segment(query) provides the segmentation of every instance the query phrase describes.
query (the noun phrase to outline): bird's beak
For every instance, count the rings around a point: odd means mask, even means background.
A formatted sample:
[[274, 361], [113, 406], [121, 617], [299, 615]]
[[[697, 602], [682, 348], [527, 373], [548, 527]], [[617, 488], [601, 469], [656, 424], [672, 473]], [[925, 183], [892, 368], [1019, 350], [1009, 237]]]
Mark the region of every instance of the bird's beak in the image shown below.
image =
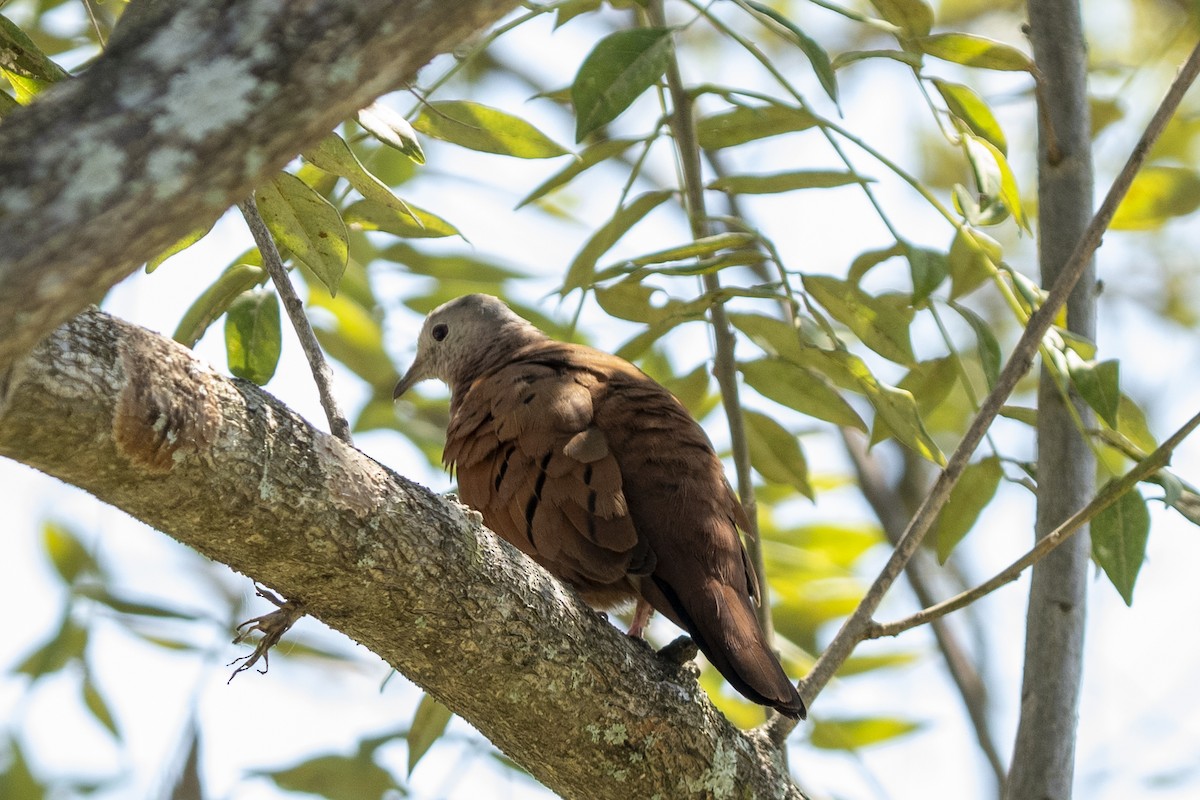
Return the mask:
[[393, 394], [393, 400], [397, 400], [413, 386], [429, 377], [425, 372], [425, 365], [419, 355], [407, 371], [395, 386]]

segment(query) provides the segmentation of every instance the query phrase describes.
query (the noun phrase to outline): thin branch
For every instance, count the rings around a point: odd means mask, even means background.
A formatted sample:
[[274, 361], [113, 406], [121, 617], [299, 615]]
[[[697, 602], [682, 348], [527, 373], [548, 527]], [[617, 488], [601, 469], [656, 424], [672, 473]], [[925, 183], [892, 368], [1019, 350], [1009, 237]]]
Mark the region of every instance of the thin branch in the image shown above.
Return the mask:
[[[952, 630], [940, 620], [934, 620], [930, 626], [952, 680], [958, 690], [982, 751], [992, 770], [998, 786], [1003, 785], [1006, 769], [988, 727], [986, 687], [962, 644]], [[888, 484], [877, 461], [867, 451], [863, 438], [843, 428], [841, 432], [845, 449], [851, 460], [864, 496], [880, 521], [885, 533], [893, 544], [902, 536], [905, 522], [904, 500], [900, 493]], [[921, 606], [932, 606], [934, 594], [929, 584], [928, 562], [917, 557], [905, 565], [908, 581]]]
[[[747, 549], [758, 577], [760, 603], [757, 611], [760, 623], [770, 642], [774, 631], [761, 543], [758, 534], [757, 507], [751, 469], [748, 443], [741, 408], [734, 351], [735, 339], [723, 302], [715, 302], [710, 309], [715, 349], [713, 372], [718, 384], [728, 425], [739, 494], [750, 526]], [[699, 239], [711, 233], [705, 202], [700, 149], [694, 123], [691, 95], [685, 90], [673, 47], [666, 74], [672, 109], [670, 123], [674, 135], [686, 208], [693, 238]], [[658, 0], [647, 7], [652, 24], [666, 26], [662, 0]], [[705, 292], [716, 295], [722, 287], [716, 272], [702, 276]]]
[[[965, 468], [970, 457], [1020, 379], [1029, 369], [1042, 339], [1091, 259], [1115, 213], [1152, 146], [1170, 119], [1200, 69], [1200, 48], [1199, 44], [1186, 61], [1116, 179], [1044, 302], [1030, 317], [1028, 324], [1000, 375], [992, 392], [985, 399], [977, 415], [911, 521], [903, 537], [859, 605], [843, 625], [806, 679], [800, 683], [800, 694], [811, 702], [844, 662], [869, 628], [872, 616], [885, 595], [914, 553], [947, 501], [950, 492]], [[785, 717], [770, 721], [772, 739], [780, 742], [795, 727], [795, 722]]]
[[239, 202], [237, 206], [245, 219], [262, 256], [263, 262], [279, 294], [308, 361], [332, 434], [348, 444], [353, 445], [349, 424], [338, 404], [332, 389], [332, 373], [304, 311], [303, 304], [296, 293], [288, 275], [274, 241], [252, 198]]
[[1041, 539], [1025, 554], [986, 582], [910, 616], [890, 623], [872, 623], [864, 633], [865, 639], [895, 636], [904, 631], [935, 620], [972, 603], [1004, 585], [1017, 579], [1024, 570], [1031, 566], [1068, 539], [1099, 513], [1113, 504], [1138, 483], [1147, 479], [1169, 463], [1171, 455], [1175, 448], [1200, 425], [1200, 413], [1194, 416], [1153, 452], [1140, 461], [1122, 477], [1105, 485], [1086, 506], [1078, 511]]

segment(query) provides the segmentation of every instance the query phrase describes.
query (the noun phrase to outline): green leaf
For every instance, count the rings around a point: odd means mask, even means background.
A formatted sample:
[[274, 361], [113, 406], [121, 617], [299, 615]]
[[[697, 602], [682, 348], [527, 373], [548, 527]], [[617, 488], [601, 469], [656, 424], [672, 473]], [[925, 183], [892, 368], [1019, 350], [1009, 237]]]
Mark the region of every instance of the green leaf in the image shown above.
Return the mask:
[[837, 170], [803, 170], [763, 175], [737, 175], [721, 177], [711, 182], [706, 188], [738, 194], [765, 194], [785, 192], [802, 189], [825, 188], [832, 188], [856, 184], [864, 184], [872, 181], [852, 172]]
[[969, 235], [960, 229], [955, 235], [948, 254], [948, 267], [951, 281], [950, 299], [954, 300], [966, 295], [995, 275], [997, 266], [1001, 261], [1003, 253], [1001, 245], [989, 236], [977, 230], [970, 230]]
[[1149, 453], [1158, 447], [1157, 439], [1150, 430], [1144, 413], [1140, 407], [1130, 398], [1126, 394], [1121, 394], [1118, 405], [1118, 423], [1117, 430], [1131, 441], [1144, 452]]
[[[48, 796], [48, 789], [33, 774], [17, 738], [10, 731], [8, 740], [0, 750], [5, 765], [0, 773], [0, 796], [9, 800], [41, 800]], [[60, 795], [57, 788], [54, 796]]]
[[601, 40], [585, 59], [576, 75], [571, 88], [571, 97], [577, 116], [576, 139], [577, 143], [618, 116], [663, 75], [669, 62], [672, 44], [670, 31], [664, 28], [636, 28], [613, 33]]
[[777, 358], [766, 358], [761, 360], [740, 363], [739, 368], [749, 386], [767, 398], [812, 417], [830, 422], [841, 427], [850, 427], [866, 432], [867, 426], [854, 409], [816, 372]]
[[788, 322], [777, 318], [758, 314], [750, 314], [732, 311], [727, 314], [730, 322], [747, 336], [766, 353], [784, 358], [798, 364], [802, 348], [800, 344], [799, 331]]
[[1007, 142], [1003, 131], [988, 105], [971, 89], [964, 85], [936, 79], [932, 80], [945, 102], [950, 113], [960, 120], [976, 135], [992, 143], [1001, 152], [1007, 155]]
[[915, 363], [909, 332], [912, 315], [911, 308], [906, 312], [893, 305], [871, 296], [853, 284], [828, 276], [805, 276], [802, 281], [806, 292], [838, 321], [845, 325], [867, 346], [889, 360], [908, 366]]
[[936, 550], [939, 563], [944, 564], [954, 548], [974, 526], [984, 507], [992, 500], [1003, 474], [999, 458], [992, 456], [968, 465], [952, 490], [938, 520], [936, 534]]
[[871, 0], [872, 4], [883, 19], [901, 29], [906, 37], [921, 36], [928, 34], [932, 27], [934, 17], [932, 9], [925, 0]]
[[383, 144], [396, 150], [418, 165], [425, 164], [425, 157], [415, 130], [405, 118], [380, 103], [376, 102], [358, 112], [357, 121], [366, 131]]
[[115, 720], [107, 703], [92, 680], [90, 673], [86, 673], [82, 685], [82, 692], [85, 705], [94, 718], [101, 724], [116, 738], [120, 736]]
[[562, 26], [577, 16], [598, 10], [602, 5], [602, 0], [566, 0], [555, 4], [555, 30]]
[[977, 344], [976, 352], [988, 384], [989, 390], [994, 386], [998, 378], [1001, 366], [1001, 353], [999, 343], [989, 325], [977, 314], [969, 308], [953, 302], [950, 304], [972, 328], [976, 336]]
[[1135, 489], [1127, 492], [1115, 503], [1097, 514], [1090, 525], [1093, 556], [1128, 605], [1132, 605], [1134, 585], [1145, 557], [1150, 525], [1149, 514], [1143, 496]]
[[949, 271], [948, 258], [946, 254], [929, 249], [908, 245], [905, 250], [909, 262], [913, 288], [911, 304], [916, 308], [925, 304], [929, 297], [946, 278]]
[[443, 734], [453, 715], [451, 711], [427, 693], [422, 698], [415, 712], [408, 734], [408, 773], [410, 777], [417, 764], [429, 749]]
[[940, 59], [968, 66], [1000, 71], [1034, 71], [1034, 65], [1031, 58], [1016, 48], [988, 38], [964, 33], [945, 33], [919, 37], [914, 43], [923, 53]]
[[45, 521], [42, 527], [43, 548], [55, 569], [66, 585], [73, 584], [81, 574], [93, 575], [99, 573], [99, 565], [73, 532], [61, 524], [51, 521]]
[[463, 235], [457, 228], [442, 218], [411, 204], [406, 204], [408, 213], [402, 213], [367, 198], [354, 203], [342, 213], [347, 225], [360, 230], [379, 230], [404, 238], [440, 238]]
[[747, 440], [752, 465], [767, 481], [792, 487], [811, 500], [814, 495], [808, 480], [807, 464], [797, 438], [771, 418], [758, 412], [743, 409], [743, 417], [746, 423]]
[[853, 751], [901, 737], [919, 729], [920, 725], [911, 721], [887, 717], [871, 717], [865, 718], [817, 719], [811, 727], [810, 742], [816, 748]]
[[281, 353], [282, 341], [280, 315], [278, 300], [274, 292], [269, 290], [251, 290], [242, 294], [232, 302], [226, 315], [225, 334], [227, 358], [231, 373], [238, 377], [251, 381], [258, 385], [264, 385], [273, 377]]
[[245, 292], [265, 282], [268, 277], [266, 270], [259, 266], [238, 263], [230, 266], [192, 303], [181, 319], [173, 335], [174, 339], [188, 347], [193, 347], [217, 318], [224, 314], [234, 300]]
[[780, 104], [772, 104], [763, 106], [741, 107], [700, 119], [697, 123], [696, 130], [700, 146], [705, 149], [716, 149], [729, 147], [772, 136], [810, 129], [818, 124], [816, 117], [804, 110]]
[[1200, 177], [1194, 169], [1172, 166], [1149, 166], [1143, 168], [1137, 175], [1117, 210], [1110, 227], [1115, 230], [1153, 230], [1161, 227], [1170, 219], [1190, 214], [1200, 207]]
[[1121, 394], [1119, 388], [1119, 361], [1110, 360], [1099, 362], [1085, 361], [1071, 353], [1067, 355], [1068, 373], [1080, 395], [1097, 414], [1113, 429], [1118, 429], [1118, 414]]
[[72, 621], [69, 616], [64, 616], [58, 630], [51, 639], [42, 644], [16, 666], [13, 672], [37, 678], [56, 672], [72, 662], [82, 659], [88, 640], [88, 632]]
[[1020, 193], [1015, 177], [1005, 156], [995, 145], [985, 139], [966, 133], [964, 135], [969, 145], [976, 144], [987, 150], [999, 171], [1000, 179], [1000, 198], [1012, 213], [1019, 226], [1027, 232], [1032, 232], [1020, 198]]
[[430, 136], [473, 150], [528, 159], [552, 158], [569, 153], [527, 121], [501, 110], [469, 101], [440, 101], [426, 104], [414, 124], [415, 129]]
[[771, 19], [785, 30], [808, 58], [823, 89], [834, 103], [838, 103], [838, 90], [835, 73], [827, 53], [820, 45], [780, 12], [762, 3], [750, 0], [745, 4], [758, 13]]
[[303, 152], [303, 157], [313, 165], [326, 172], [343, 177], [364, 197], [403, 214], [416, 218], [405, 202], [398, 197], [378, 178], [366, 169], [344, 140], [336, 134], [330, 134], [315, 146]]
[[335, 208], [324, 198], [295, 176], [282, 172], [273, 176], [271, 181], [259, 187], [255, 194], [256, 204], [274, 239], [314, 273], [335, 294], [348, 260], [348, 236], [345, 224]]
[[839, 70], [848, 65], [864, 60], [881, 58], [895, 61], [913, 68], [921, 68], [922, 58], [919, 54], [896, 50], [884, 49], [876, 50], [862, 50], [846, 51], [839, 54], [833, 59], [832, 65], [835, 70]]
[[113, 593], [104, 584], [89, 584], [76, 588], [76, 595], [88, 598], [104, 605], [116, 612], [121, 614], [154, 618], [193, 621], [206, 618], [203, 613], [169, 608], [161, 605], [134, 601], [123, 598]]
[[179, 240], [146, 263], [145, 271], [148, 275], [153, 272], [169, 258], [187, 249], [196, 243], [210, 232], [213, 225], [204, 226], [192, 230]]
[[916, 653], [910, 652], [892, 652], [860, 656], [851, 656], [838, 669], [836, 675], [840, 678], [844, 678], [867, 673], [882, 669], [907, 666], [917, 663], [922, 657]]
[[380, 254], [381, 259], [403, 265], [411, 273], [433, 277], [443, 280], [469, 282], [497, 289], [506, 281], [527, 278], [527, 274], [494, 261], [469, 253], [434, 254], [421, 251], [406, 243], [400, 242], [387, 246]]
[[21, 107], [21, 104], [6, 92], [0, 91], [0, 119], [2, 119], [13, 111]]
[[896, 256], [907, 255], [908, 249], [905, 245], [899, 242], [894, 242], [890, 247], [866, 251], [856, 256], [849, 268], [847, 278], [851, 283], [858, 284], [865, 275], [876, 266]]
[[598, 164], [623, 153], [640, 140], [634, 139], [606, 139], [586, 147], [583, 151], [565, 167], [546, 180], [518, 202], [517, 209], [542, 197], [568, 183], [583, 172]]
[[677, 261], [714, 256], [722, 250], [742, 248], [752, 245], [758, 241], [758, 237], [749, 233], [730, 231], [713, 235], [630, 259], [624, 263], [634, 267], [640, 267]]
[[627, 205], [618, 209], [614, 215], [590, 237], [576, 256], [568, 269], [561, 291], [563, 295], [575, 289], [590, 287], [594, 281], [594, 272], [597, 261], [605, 253], [630, 229], [652, 211], [673, 195], [671, 190], [660, 190], [645, 193], [637, 197]]
[[911, 393], [881, 382], [872, 374], [860, 358], [843, 350], [821, 350], [817, 348], [806, 348], [804, 354], [813, 361], [822, 360], [842, 373], [842, 380], [848, 377], [855, 381], [857, 389], [865, 395], [877, 413], [877, 425], [881, 420], [897, 440], [921, 456], [940, 466], [945, 464], [945, 458], [926, 430], [918, 412], [916, 403]]
[[282, 770], [254, 772], [250, 775], [268, 778], [285, 791], [318, 795], [329, 800], [360, 800], [382, 798], [390, 791], [398, 788], [391, 774], [374, 762], [369, 753], [360, 752], [354, 757], [331, 755], [314, 757]]

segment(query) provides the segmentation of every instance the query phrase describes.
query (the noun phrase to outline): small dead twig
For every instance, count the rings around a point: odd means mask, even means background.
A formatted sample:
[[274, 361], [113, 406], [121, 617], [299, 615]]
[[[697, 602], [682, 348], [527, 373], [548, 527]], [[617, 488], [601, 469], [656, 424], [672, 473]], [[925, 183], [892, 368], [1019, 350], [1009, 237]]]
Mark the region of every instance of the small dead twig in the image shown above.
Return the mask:
[[237, 675], [251, 668], [261, 659], [264, 665], [259, 674], [266, 674], [269, 668], [269, 652], [296, 622], [305, 615], [302, 604], [297, 601], [285, 601], [263, 586], [256, 586], [256, 594], [276, 606], [276, 610], [264, 615], [245, 621], [237, 626], [238, 635], [233, 640], [233, 644], [240, 644], [248, 641], [251, 635], [256, 632], [261, 634], [252, 653], [233, 660], [228, 665], [239, 664], [226, 683], [231, 682]]

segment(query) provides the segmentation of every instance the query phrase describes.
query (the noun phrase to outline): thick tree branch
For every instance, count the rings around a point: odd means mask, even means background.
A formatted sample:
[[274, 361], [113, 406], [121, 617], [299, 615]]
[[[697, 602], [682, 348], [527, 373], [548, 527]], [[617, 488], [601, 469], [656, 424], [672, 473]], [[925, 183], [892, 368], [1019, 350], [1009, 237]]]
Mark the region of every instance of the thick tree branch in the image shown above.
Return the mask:
[[622, 635], [531, 561], [481, 527], [478, 516], [403, 479], [332, 436], [316, 430], [257, 387], [218, 375], [177, 343], [91, 310], [61, 327], [14, 368], [0, 388], [0, 452], [86, 490], [192, 547], [302, 602], [308, 612], [371, 649], [466, 719], [546, 785], [566, 798], [623, 797], [802, 797], [780, 767], [779, 754], [761, 732], [738, 732], [711, 705], [691, 674]]
[[464, 0], [452, 4], [415, 0], [214, 0], [204, 3], [157, 0], [113, 40], [108, 50], [82, 75], [53, 87], [33, 104], [8, 116], [0, 127], [0, 339], [0, 372], [62, 322], [102, 296], [110, 286], [189, 232], [210, 223], [300, 151], [380, 95], [410, 81], [422, 65], [518, 4], [513, 0]]

